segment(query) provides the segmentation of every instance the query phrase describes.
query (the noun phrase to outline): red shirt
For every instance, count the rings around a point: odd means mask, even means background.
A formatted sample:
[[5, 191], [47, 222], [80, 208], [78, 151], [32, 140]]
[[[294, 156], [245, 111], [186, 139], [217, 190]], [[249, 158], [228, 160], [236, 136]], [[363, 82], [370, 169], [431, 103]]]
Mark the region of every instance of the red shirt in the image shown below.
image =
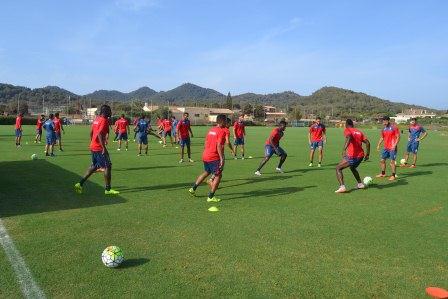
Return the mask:
[[278, 147], [279, 145], [280, 140], [283, 136], [284, 132], [279, 129], [281, 128], [274, 128], [271, 133], [268, 139], [267, 139], [265, 144], [267, 145], [271, 145], [270, 139], [272, 138], [272, 142], [274, 146]]
[[383, 138], [384, 142], [384, 148], [387, 150], [395, 150], [396, 146], [396, 143], [400, 134], [400, 133], [397, 127], [393, 125], [392, 125], [385, 127], [381, 132], [381, 137]]
[[311, 134], [311, 142], [319, 142], [323, 140], [322, 138], [324, 133], [326, 132], [326, 128], [325, 125], [321, 124], [314, 124], [310, 127], [309, 131]]
[[237, 121], [235, 121], [233, 128], [234, 126], [235, 137], [238, 138], [243, 138], [245, 134], [245, 126], [243, 122]]
[[350, 141], [346, 150], [346, 156], [349, 158], [363, 158], [364, 156], [364, 151], [362, 145], [363, 141], [367, 139], [365, 135], [360, 130], [353, 128], [346, 128], [344, 131], [344, 136], [347, 137], [351, 137]]
[[121, 118], [116, 121], [117, 131], [121, 134], [127, 133], [128, 122], [125, 118]]
[[228, 138], [230, 138], [230, 132], [229, 128], [225, 127], [226, 128], [222, 128], [224, 131], [226, 140]]
[[17, 129], [21, 129], [22, 125], [22, 118], [21, 116], [17, 116], [16, 119], [15, 128]]
[[171, 131], [172, 127], [171, 122], [169, 119], [164, 119], [162, 122], [163, 128], [165, 132]]
[[202, 158], [204, 162], [210, 162], [220, 160], [220, 158], [218, 152], [218, 146], [224, 147], [223, 146], [225, 142], [225, 132], [222, 128], [218, 127], [212, 127], [208, 132], [205, 138], [205, 144]]
[[36, 125], [36, 129], [41, 130], [43, 125], [43, 121], [39, 118], [37, 121]]
[[90, 145], [90, 150], [93, 151], [100, 151], [104, 150], [99, 140], [100, 136], [100, 134], [102, 134], [104, 139], [104, 143], [106, 143], [106, 139], [105, 141], [106, 136], [109, 132], [108, 119], [102, 116], [99, 116], [93, 121], [91, 130], [92, 132], [92, 137]]
[[114, 124], [114, 132], [117, 132], [118, 134], [118, 120], [116, 120]]
[[190, 125], [190, 121], [188, 120], [182, 120], [178, 122], [177, 129], [179, 132], [180, 138], [182, 139], [186, 139], [190, 137], [189, 134]]
[[55, 132], [60, 132], [61, 130], [61, 122], [60, 118], [54, 117], [53, 121], [55, 128]]

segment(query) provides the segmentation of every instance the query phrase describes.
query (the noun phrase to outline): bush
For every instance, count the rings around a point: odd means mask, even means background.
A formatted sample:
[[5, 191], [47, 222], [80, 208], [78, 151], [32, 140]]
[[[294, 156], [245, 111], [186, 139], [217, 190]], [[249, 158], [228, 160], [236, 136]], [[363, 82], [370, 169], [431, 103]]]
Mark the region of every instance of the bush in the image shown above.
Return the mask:
[[[15, 125], [16, 116], [1, 116], [0, 119], [0, 125]], [[22, 125], [35, 125], [37, 121], [37, 116], [35, 117], [23, 117], [22, 121]]]

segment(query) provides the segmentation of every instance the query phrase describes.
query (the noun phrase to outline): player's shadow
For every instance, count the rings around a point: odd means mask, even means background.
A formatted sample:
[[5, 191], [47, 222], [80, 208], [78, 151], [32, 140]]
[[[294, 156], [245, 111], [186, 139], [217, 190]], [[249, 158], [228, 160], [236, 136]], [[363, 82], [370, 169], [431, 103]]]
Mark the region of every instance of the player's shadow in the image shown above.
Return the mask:
[[149, 191], [160, 190], [166, 190], [170, 191], [173, 190], [186, 189], [190, 188], [192, 184], [190, 180], [189, 182], [178, 183], [172, 184], [166, 184], [147, 186], [137, 187], [125, 188], [121, 188], [120, 191], [122, 193], [133, 193]]
[[433, 171], [415, 171], [417, 172], [412, 172], [402, 173], [398, 174], [399, 178], [405, 178], [417, 176], [428, 175], [433, 174]]
[[295, 187], [284, 187], [269, 189], [256, 190], [252, 190], [244, 192], [234, 193], [227, 193], [223, 196], [223, 200], [248, 199], [252, 199], [258, 197], [276, 197], [286, 195], [290, 195], [299, 192], [303, 191], [310, 188], [316, 188], [316, 185], [309, 185], [311, 186]]
[[[219, 188], [220, 189], [231, 188], [243, 185], [258, 183], [262, 183], [270, 181], [283, 180], [289, 179], [295, 176], [287, 175], [278, 175], [274, 176], [254, 177], [247, 178], [243, 178], [230, 180], [226, 180], [224, 177], [222, 183]], [[226, 183], [231, 182], [237, 182], [239, 181], [241, 183], [230, 184], [232, 185], [226, 185]]]
[[116, 204], [126, 202], [121, 196], [110, 197], [105, 197], [103, 187], [89, 181], [84, 185], [84, 194], [76, 194], [73, 190], [73, 185], [80, 180], [80, 176], [45, 160], [36, 160], [34, 161], [24, 161], [0, 162], [0, 217], [6, 217], [27, 214], [73, 209], [85, 208], [104, 205]]
[[[408, 185], [409, 183], [404, 179], [398, 179], [398, 180], [390, 182], [386, 180], [387, 181], [383, 181], [387, 184], [380, 184], [374, 183], [370, 184], [368, 188], [374, 188], [382, 190], [383, 189], [394, 188], [399, 186]], [[350, 190], [353, 191], [355, 190]]]
[[318, 171], [322, 171], [326, 169], [322, 168], [310, 167], [308, 168], [303, 168], [287, 171], [285, 171], [286, 174], [293, 173], [304, 173]]
[[439, 162], [441, 163], [430, 163], [418, 165], [418, 167], [427, 167], [442, 166], [448, 166], [448, 163], [444, 162]]
[[[177, 168], [180, 166], [176, 165], [177, 166], [171, 165], [167, 165], [169, 166], [149, 166], [141, 167], [125, 168], [113, 169], [113, 171], [132, 171], [145, 170], [158, 169], [173, 168]], [[188, 164], [187, 164], [186, 166], [192, 166]]]
[[124, 269], [136, 267], [141, 266], [149, 262], [150, 260], [147, 258], [135, 258], [133, 259], [125, 259], [118, 269]]

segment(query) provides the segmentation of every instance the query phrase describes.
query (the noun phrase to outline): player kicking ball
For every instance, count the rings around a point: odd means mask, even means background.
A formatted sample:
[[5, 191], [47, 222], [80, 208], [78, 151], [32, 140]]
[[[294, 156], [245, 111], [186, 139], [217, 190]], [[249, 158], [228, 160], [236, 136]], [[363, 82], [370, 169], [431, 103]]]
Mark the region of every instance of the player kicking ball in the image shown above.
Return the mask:
[[410, 167], [410, 168], [414, 168], [416, 167], [417, 157], [417, 153], [419, 148], [419, 144], [423, 139], [427, 137], [428, 133], [426, 131], [422, 126], [417, 123], [417, 119], [416, 118], [412, 118], [410, 122], [409, 130], [409, 134], [406, 155], [405, 153], [404, 160], [405, 160], [403, 164], [400, 165], [403, 167], [407, 167], [407, 162], [411, 153], [413, 154], [413, 162]]
[[[346, 119], [346, 127], [344, 131], [345, 141], [344, 147], [342, 153], [343, 159], [336, 167], [336, 173], [337, 179], [340, 185], [339, 189], [334, 192], [337, 193], [343, 193], [347, 192], [344, 182], [343, 170], [346, 168], [350, 168], [351, 171], [357, 182], [357, 189], [364, 189], [365, 186], [362, 182], [357, 168], [363, 160], [366, 161], [369, 159], [370, 151], [370, 142], [362, 132], [354, 127], [353, 121], [350, 119]], [[366, 144], [367, 153], [365, 156], [362, 143]]]
[[75, 192], [81, 194], [83, 190], [83, 185], [91, 175], [97, 171], [104, 171], [105, 187], [105, 195], [117, 195], [121, 192], [111, 189], [111, 177], [112, 165], [106, 145], [109, 132], [109, 125], [108, 119], [112, 114], [110, 106], [104, 104], [100, 109], [100, 115], [93, 121], [90, 135], [91, 139], [90, 148], [92, 156], [92, 164], [88, 169], [84, 177], [74, 186]]
[[141, 117], [136, 124], [134, 130], [135, 131], [138, 144], [138, 149], [139, 151], [138, 156], [142, 156], [142, 148], [145, 147], [145, 155], [148, 155], [148, 134], [150, 134], [160, 139], [160, 137], [156, 133], [152, 132], [152, 128], [151, 130], [149, 123], [146, 119], [145, 115], [142, 115]]
[[266, 141], [265, 146], [265, 158], [261, 162], [258, 168], [254, 174], [258, 176], [262, 176], [260, 171], [264, 166], [270, 159], [274, 153], [281, 158], [276, 169], [276, 172], [283, 173], [282, 166], [285, 161], [287, 157], [287, 153], [280, 147], [280, 140], [283, 136], [287, 125], [286, 121], [280, 121], [278, 127], [273, 129], [269, 137]]
[[217, 116], [217, 125], [209, 130], [205, 138], [205, 144], [203, 154], [204, 171], [197, 179], [193, 185], [189, 190], [189, 193], [194, 196], [197, 188], [209, 175], [214, 175], [214, 178], [210, 185], [210, 190], [208, 195], [207, 202], [218, 202], [221, 200], [214, 195], [219, 186], [221, 179], [225, 161], [224, 154], [225, 133], [223, 129], [226, 125], [226, 116], [221, 114]]
[[389, 181], [392, 181], [396, 179], [396, 164], [397, 146], [400, 140], [400, 133], [398, 128], [394, 125], [390, 123], [390, 118], [387, 116], [383, 116], [383, 123], [384, 127], [381, 132], [381, 137], [378, 143], [377, 148], [378, 152], [380, 150], [380, 146], [384, 141], [384, 147], [381, 154], [381, 158], [380, 163], [381, 173], [376, 176], [378, 178], [382, 178], [386, 176], [385, 172], [386, 168], [386, 160], [390, 158], [390, 165], [392, 173], [390, 177], [389, 176]]
[[190, 163], [194, 162], [191, 158], [191, 145], [190, 134], [192, 138], [193, 137], [193, 133], [191, 129], [191, 126], [189, 118], [189, 113], [185, 112], [183, 116], [182, 120], [180, 120], [175, 128], [177, 132], [176, 136], [177, 135], [179, 139], [180, 149], [180, 159], [179, 163], [183, 163], [184, 162], [184, 158], [185, 146], [187, 149], [187, 153], [188, 159]]

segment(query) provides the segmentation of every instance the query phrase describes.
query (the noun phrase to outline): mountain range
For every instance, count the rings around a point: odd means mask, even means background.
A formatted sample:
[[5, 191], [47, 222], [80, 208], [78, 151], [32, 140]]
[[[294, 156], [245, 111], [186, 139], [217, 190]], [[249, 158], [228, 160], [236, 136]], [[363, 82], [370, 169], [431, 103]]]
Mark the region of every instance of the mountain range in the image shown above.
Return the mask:
[[[48, 103], [59, 105], [67, 103], [67, 99], [75, 100], [90, 100], [96, 103], [105, 101], [126, 102], [133, 100], [144, 102], [150, 102], [154, 104], [201, 105], [220, 105], [226, 101], [226, 95], [212, 89], [202, 87], [189, 83], [183, 84], [171, 90], [158, 92], [148, 87], [142, 87], [127, 94], [116, 90], [98, 90], [85, 95], [79, 95], [59, 87], [54, 86], [32, 89], [25, 87], [0, 83], [0, 104], [24, 99], [30, 103], [41, 103], [43, 99]], [[241, 106], [247, 103], [254, 104], [274, 105], [280, 107], [297, 106], [309, 113], [318, 113], [322, 115], [341, 115], [345, 112], [368, 115], [386, 113], [396, 113], [409, 108], [416, 108], [434, 110], [426, 107], [394, 102], [351, 90], [335, 87], [324, 87], [307, 96], [303, 96], [291, 91], [267, 94], [246, 93], [232, 96], [233, 103]]]

